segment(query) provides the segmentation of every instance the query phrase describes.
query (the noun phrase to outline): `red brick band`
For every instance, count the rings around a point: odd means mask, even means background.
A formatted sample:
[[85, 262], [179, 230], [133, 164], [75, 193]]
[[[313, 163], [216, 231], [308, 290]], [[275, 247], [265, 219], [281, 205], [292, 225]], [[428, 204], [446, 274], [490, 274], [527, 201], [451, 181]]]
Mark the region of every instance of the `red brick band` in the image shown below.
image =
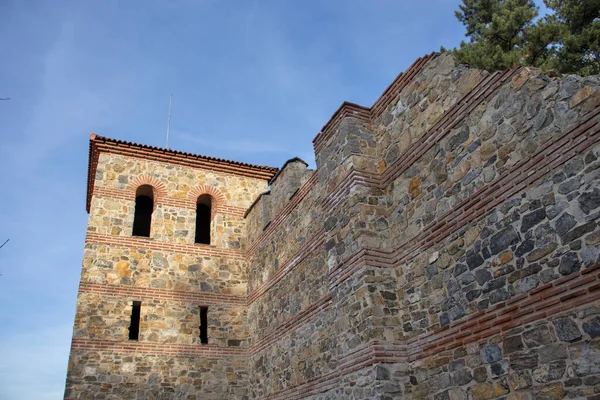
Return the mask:
[[347, 199], [350, 192], [356, 187], [363, 187], [370, 188], [379, 186], [380, 182], [379, 176], [351, 168], [350, 172], [346, 176], [336, 187], [331, 193], [327, 195], [323, 201], [321, 206], [323, 210], [330, 210], [338, 206]]
[[72, 338], [71, 352], [82, 351], [109, 351], [112, 353], [142, 353], [146, 355], [163, 355], [171, 357], [199, 357], [215, 359], [230, 358], [244, 358], [248, 356], [247, 348], [243, 347], [219, 347], [211, 345], [189, 345], [169, 343], [134, 341], [117, 341], [97, 339]]
[[405, 342], [385, 343], [372, 342], [355, 349], [339, 358], [339, 367], [343, 375], [347, 375], [351, 373], [377, 363], [402, 363], [408, 361], [407, 351], [408, 349]]
[[246, 261], [246, 258], [240, 250], [219, 248], [214, 246], [195, 244], [176, 244], [157, 241], [150, 238], [135, 236], [121, 236], [103, 235], [92, 232], [86, 233], [86, 243], [112, 245], [112, 246], [125, 247], [131, 249], [142, 248], [151, 250], [198, 255], [199, 256], [211, 256], [232, 258]]
[[247, 302], [246, 297], [227, 295], [215, 293], [182, 291], [130, 286], [102, 284], [82, 281], [79, 286], [79, 293], [86, 293], [130, 298], [131, 299], [166, 300], [190, 303], [197, 303], [201, 305], [217, 305], [246, 306]]

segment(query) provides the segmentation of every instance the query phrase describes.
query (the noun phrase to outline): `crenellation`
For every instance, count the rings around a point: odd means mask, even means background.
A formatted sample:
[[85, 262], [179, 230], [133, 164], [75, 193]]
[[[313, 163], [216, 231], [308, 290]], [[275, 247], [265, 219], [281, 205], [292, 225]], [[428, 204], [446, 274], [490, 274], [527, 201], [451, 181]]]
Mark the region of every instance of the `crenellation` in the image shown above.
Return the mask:
[[[550, 76], [527, 66], [489, 73], [460, 64], [449, 54], [432, 54], [421, 58], [399, 75], [370, 108], [344, 102], [314, 140], [316, 171], [296, 157], [277, 169], [172, 151], [92, 136], [88, 194], [89, 218], [65, 398], [85, 398], [94, 392], [117, 398], [251, 399], [419, 399], [582, 398], [599, 394], [600, 313], [600, 77]], [[132, 236], [137, 188], [150, 184], [153, 206], [150, 237]], [[195, 243], [199, 195], [210, 195], [210, 244]], [[139, 339], [128, 340], [133, 301], [141, 302]], [[200, 308], [208, 307], [204, 328]], [[199, 336], [206, 327], [208, 344]]]
[[308, 164], [299, 158], [294, 158], [285, 162], [283, 166], [270, 182], [270, 203], [268, 208], [271, 214], [269, 220], [276, 216], [289, 202], [291, 198], [300, 188], [306, 175]]

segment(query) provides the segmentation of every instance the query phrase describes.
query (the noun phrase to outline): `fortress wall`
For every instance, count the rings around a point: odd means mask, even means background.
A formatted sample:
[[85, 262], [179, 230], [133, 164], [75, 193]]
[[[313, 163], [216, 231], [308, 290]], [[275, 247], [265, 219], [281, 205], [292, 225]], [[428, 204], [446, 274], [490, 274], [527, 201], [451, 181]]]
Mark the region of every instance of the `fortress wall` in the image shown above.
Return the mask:
[[[330, 373], [336, 365], [332, 363], [334, 347], [331, 343], [334, 339], [330, 331], [334, 318], [329, 306], [329, 292], [326, 276], [326, 268], [321, 248], [323, 241], [323, 230], [320, 213], [321, 201], [317, 175], [305, 170], [306, 166], [300, 162], [294, 162], [287, 165], [273, 183], [270, 195], [262, 197], [247, 215], [249, 227], [253, 225], [252, 220], [262, 219], [261, 201], [267, 197], [272, 204], [279, 204], [280, 214], [272, 215], [268, 228], [249, 235], [249, 256], [248, 321], [253, 342], [249, 364], [254, 373], [251, 377], [250, 388], [253, 398], [260, 398], [268, 395], [289, 396], [294, 387], [320, 375]], [[293, 187], [303, 183], [297, 191]]]
[[[439, 245], [437, 236], [430, 236], [426, 245], [438, 250], [440, 263], [452, 265], [452, 261], [461, 262], [469, 269], [488, 266], [485, 262], [500, 254], [504, 260], [522, 257], [547, 243], [555, 243], [558, 238], [555, 223], [548, 223], [547, 212], [555, 219], [574, 199], [576, 189], [587, 198], [597, 186], [597, 173], [592, 169], [585, 173], [585, 152], [560, 154], [561, 149], [544, 150], [544, 146], [559, 138], [572, 125], [584, 125], [585, 115], [589, 110], [583, 101], [568, 108], [569, 96], [581, 91], [583, 80], [572, 80], [548, 86], [546, 76], [530, 76], [530, 71], [523, 69], [500, 87], [493, 96], [477, 105], [471, 113], [455, 123], [453, 128], [392, 182], [389, 192], [390, 223], [395, 257], [400, 262], [417, 257], [423, 262], [426, 255], [415, 250], [425, 247], [418, 242], [427, 236], [428, 229], [455, 216], [454, 227], [439, 230], [455, 232], [461, 237], [457, 243], [446, 243], [446, 247]], [[515, 256], [501, 253], [523, 240], [528, 244]], [[570, 212], [579, 217], [572, 220], [579, 224], [586, 224], [584, 212], [577, 208]], [[461, 239], [465, 243], [451, 256], [442, 251], [450, 246], [455, 249]], [[554, 161], [555, 169], [548, 168], [548, 161], [554, 156], [561, 156]], [[466, 217], [476, 218], [472, 225], [463, 225]], [[540, 224], [537, 235], [533, 229]], [[478, 207], [477, 200], [485, 204]], [[565, 188], [569, 183], [573, 189]], [[508, 227], [509, 222], [516, 226]]]
[[[305, 196], [298, 200], [291, 199], [293, 207], [274, 219], [271, 226], [256, 240], [257, 245], [251, 244], [249, 321], [254, 342], [250, 359], [250, 368], [257, 372], [251, 378], [251, 391], [254, 398], [301, 398], [328, 388], [338, 388], [338, 394], [342, 378], [353, 371], [340, 372], [345, 352], [350, 352], [365, 340], [375, 337], [369, 324], [370, 312], [363, 278], [351, 279], [343, 289], [333, 289], [328, 278], [329, 273], [348, 252], [357, 247], [361, 237], [373, 226], [365, 211], [371, 207], [368, 194], [372, 190], [367, 187], [364, 197], [361, 192], [364, 188], [351, 188], [351, 192], [329, 183], [354, 168], [354, 162], [364, 163], [360, 155], [362, 150], [353, 144], [372, 135], [361, 120], [347, 119], [340, 125], [339, 132], [328, 145], [333, 162], [324, 161], [333, 167], [339, 161], [340, 171], [319, 168], [316, 175], [295, 196]], [[273, 184], [269, 198], [277, 198], [277, 186]], [[375, 160], [374, 148], [362, 147]], [[248, 218], [259, 214], [255, 205]], [[361, 387], [361, 393], [373, 393], [371, 389]], [[292, 262], [280, 262], [281, 258]]]
[[[315, 140], [319, 181], [323, 194], [321, 217], [325, 229], [323, 250], [331, 299], [330, 308], [314, 316], [303, 332], [314, 341], [333, 333], [334, 352], [322, 352], [336, 367], [329, 372], [319, 370], [312, 379], [295, 369], [299, 336], [290, 336], [254, 358], [259, 375], [252, 378], [254, 397], [291, 398], [471, 398], [475, 399], [585, 396], [598, 391], [596, 361], [599, 356], [600, 290], [599, 206], [599, 114], [600, 95], [598, 78], [550, 78], [534, 70], [521, 68], [489, 74], [458, 65], [450, 56], [440, 54], [407, 71], [411, 78], [379, 116], [367, 118], [359, 106], [343, 105], [337, 113], [346, 115], [327, 127], [329, 134]], [[294, 308], [299, 300], [286, 295], [281, 304], [274, 295], [269, 302], [280, 308]], [[316, 328], [329, 312], [334, 319], [330, 331]]]
[[[245, 221], [247, 228], [247, 235], [250, 241], [255, 241], [262, 237], [262, 233], [274, 219], [276, 221], [284, 216], [286, 216], [295, 205], [298, 199], [293, 198], [298, 194], [303, 197], [312, 187], [312, 183], [306, 186], [303, 185], [313, 176], [314, 171], [307, 168], [307, 163], [297, 158], [287, 160], [270, 182], [270, 190], [258, 196], [244, 215]], [[299, 190], [304, 187], [302, 191]]]
[[251, 242], [255, 240], [264, 230], [271, 221], [270, 202], [270, 191], [261, 193], [252, 204], [250, 209], [246, 211], [244, 215], [246, 230], [246, 238]]
[[249, 320], [253, 322], [250, 327], [254, 343], [258, 344], [270, 337], [281, 329], [281, 325], [284, 324], [329, 295], [329, 289], [325, 280], [326, 273], [324, 260], [321, 252], [315, 251], [302, 260], [294, 269], [294, 271], [287, 274], [278, 282], [266, 291], [258, 298], [252, 302], [249, 308]]
[[[252, 297], [254, 292], [262, 286], [272, 284], [272, 280], [278, 277], [277, 271], [295, 266], [297, 262], [296, 258], [300, 255], [300, 251], [319, 239], [322, 232], [322, 226], [319, 213], [320, 206], [319, 190], [315, 187], [316, 177], [311, 177], [303, 186], [298, 193], [278, 215], [273, 216], [266, 230], [259, 229], [258, 232], [248, 232], [249, 240], [247, 255], [249, 262], [249, 283], [248, 294]], [[271, 195], [263, 196], [247, 216], [247, 220], [251, 221], [262, 218], [261, 202], [266, 198], [271, 199]]]
[[[251, 398], [262, 398], [289, 399], [306, 397], [309, 393], [305, 392], [304, 388], [311, 388], [312, 384], [324, 379], [326, 387], [336, 387], [337, 365], [337, 352], [336, 348], [338, 339], [334, 333], [333, 328], [336, 322], [335, 311], [324, 304], [321, 309], [299, 323], [295, 326], [277, 335], [276, 339], [271, 342], [262, 341], [264, 348], [253, 348], [250, 358], [249, 368], [253, 372], [250, 377], [250, 390]], [[321, 388], [315, 392], [320, 393]]]
[[369, 124], [369, 118], [353, 111], [351, 106], [342, 105], [341, 112], [349, 108], [348, 114], [334, 126], [330, 128], [332, 132], [328, 138], [315, 152], [315, 157], [318, 170], [319, 180], [323, 187], [323, 192], [330, 195], [346, 183], [348, 175], [357, 170], [369, 174], [377, 173], [376, 144], [374, 135]]
[[385, 313], [377, 322], [384, 330], [383, 336], [407, 343], [406, 357], [411, 364], [411, 372], [392, 378], [391, 373], [382, 373], [391, 383], [389, 395], [422, 398], [494, 398], [502, 395], [576, 397], [596, 392], [593, 375], [599, 372], [591, 359], [598, 358], [598, 272], [598, 201], [590, 201], [599, 194], [598, 106], [600, 102], [598, 78], [565, 77], [561, 80], [537, 75], [537, 71], [518, 69], [497, 77], [499, 85], [482, 85], [484, 94], [445, 125], [427, 132], [428, 142], [414, 142], [399, 153], [394, 181], [382, 173], [382, 184], [388, 195], [391, 251], [379, 252], [371, 263], [384, 268], [374, 268]]

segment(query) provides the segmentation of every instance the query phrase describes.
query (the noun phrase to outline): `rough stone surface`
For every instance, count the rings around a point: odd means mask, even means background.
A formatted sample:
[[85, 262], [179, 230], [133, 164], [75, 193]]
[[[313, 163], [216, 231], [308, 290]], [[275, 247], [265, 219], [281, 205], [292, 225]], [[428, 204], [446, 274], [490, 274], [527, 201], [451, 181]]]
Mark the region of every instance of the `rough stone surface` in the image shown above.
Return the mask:
[[554, 324], [556, 331], [558, 337], [561, 341], [570, 342], [576, 341], [580, 339], [582, 335], [574, 321], [570, 318], [566, 317], [556, 319], [554, 322]]

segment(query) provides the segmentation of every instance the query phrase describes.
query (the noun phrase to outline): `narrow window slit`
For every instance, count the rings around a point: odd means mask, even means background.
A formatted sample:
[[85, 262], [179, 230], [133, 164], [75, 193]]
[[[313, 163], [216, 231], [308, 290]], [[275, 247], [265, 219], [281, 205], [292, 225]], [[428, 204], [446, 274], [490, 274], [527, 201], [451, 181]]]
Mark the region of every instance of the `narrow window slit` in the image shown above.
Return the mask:
[[211, 211], [212, 203], [210, 195], [205, 194], [198, 197], [196, 206], [196, 222], [195, 243], [206, 244], [210, 245], [211, 239]]
[[208, 307], [202, 306], [200, 308], [200, 342], [203, 344], [208, 344], [208, 326], [207, 319]]
[[140, 317], [141, 305], [141, 301], [133, 301], [132, 307], [131, 320], [129, 331], [129, 340], [138, 340], [139, 336]]

